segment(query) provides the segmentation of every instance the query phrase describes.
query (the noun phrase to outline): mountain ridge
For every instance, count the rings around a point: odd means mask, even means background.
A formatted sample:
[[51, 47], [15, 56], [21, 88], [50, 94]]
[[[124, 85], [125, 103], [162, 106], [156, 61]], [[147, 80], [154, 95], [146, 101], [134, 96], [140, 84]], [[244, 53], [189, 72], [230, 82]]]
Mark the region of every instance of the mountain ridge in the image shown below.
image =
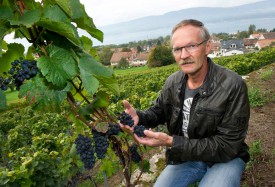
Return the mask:
[[104, 34], [104, 43], [95, 42], [93, 43], [100, 45], [129, 43], [128, 42], [132, 41], [145, 40], [169, 35], [174, 25], [184, 19], [194, 18], [202, 21], [209, 30], [210, 33], [214, 33], [225, 32], [230, 33], [245, 30], [247, 30], [250, 24], [254, 24], [258, 28], [264, 28], [269, 30], [275, 28], [275, 1], [271, 0], [264, 0], [264, 1], [231, 7], [197, 7], [173, 11], [160, 15], [148, 16], [124, 22], [98, 27]]

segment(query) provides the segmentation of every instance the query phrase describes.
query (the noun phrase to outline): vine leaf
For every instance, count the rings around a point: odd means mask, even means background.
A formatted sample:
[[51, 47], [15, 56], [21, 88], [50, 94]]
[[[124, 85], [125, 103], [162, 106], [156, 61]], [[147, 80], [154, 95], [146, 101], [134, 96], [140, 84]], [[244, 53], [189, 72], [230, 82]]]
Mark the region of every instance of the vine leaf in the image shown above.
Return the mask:
[[8, 49], [5, 54], [4, 52], [2, 55], [2, 57], [0, 57], [0, 73], [6, 72], [10, 69], [11, 65], [11, 61], [12, 63], [15, 59], [19, 59], [19, 58], [24, 56], [24, 46], [21, 44], [16, 43], [12, 43], [7, 45], [8, 47]]
[[4, 93], [0, 90], [0, 110], [5, 109], [7, 107], [6, 102], [6, 98]]
[[30, 10], [28, 11], [27, 9], [24, 13], [24, 16], [20, 17], [20, 19], [18, 20], [10, 20], [10, 24], [12, 25], [16, 25], [18, 26], [23, 25], [27, 27], [28, 28], [29, 28], [36, 22], [40, 19], [41, 13], [39, 9], [34, 9], [36, 10]]
[[73, 19], [83, 17], [84, 14], [80, 3], [79, 0], [65, 0], [67, 1], [61, 0], [55, 0], [56, 2], [63, 10], [65, 12]]
[[35, 109], [47, 111], [47, 110], [52, 111], [58, 111], [62, 110], [60, 108], [67, 95], [67, 92], [71, 90], [71, 88], [70, 84], [67, 84], [67, 85], [64, 89], [58, 90], [55, 88], [50, 88], [52, 87], [46, 85], [47, 83], [44, 78], [43, 78], [38, 75], [37, 76], [27, 81], [20, 87], [19, 98], [21, 98], [25, 97], [29, 104], [31, 104]]
[[55, 5], [54, 6], [50, 6], [45, 8], [42, 18], [58, 21], [64, 22], [68, 21], [68, 17], [67, 16], [62, 10], [59, 6]]
[[85, 7], [78, 1], [80, 0], [66, 0], [68, 1], [60, 0], [55, 0], [55, 1], [72, 20], [72, 21], [76, 23], [78, 27], [86, 31], [93, 37], [102, 42], [103, 40], [103, 32], [97, 29], [93, 21], [93, 19], [88, 16], [85, 10]]
[[96, 96], [91, 103], [87, 105], [82, 108], [81, 107], [80, 113], [86, 116], [93, 114], [95, 109], [101, 108], [105, 108], [108, 107], [109, 103], [109, 95], [107, 93], [100, 91], [96, 94]]
[[80, 76], [83, 82], [84, 87], [88, 92], [89, 93], [93, 95], [97, 90], [99, 86], [99, 82], [115, 94], [119, 94], [119, 88], [117, 82], [115, 78], [112, 70], [103, 66], [103, 65], [95, 61], [93, 57], [85, 53], [80, 54], [79, 64], [80, 72]]
[[12, 11], [12, 10], [7, 7], [0, 7], [0, 58], [2, 55], [2, 40], [9, 30], [10, 28], [10, 26], [7, 20], [5, 19], [8, 19], [12, 17], [13, 16]]
[[43, 75], [45, 76], [48, 81], [57, 86], [61, 87], [66, 85], [67, 81], [67, 80], [71, 79], [78, 74], [78, 68], [76, 62], [73, 57], [72, 58], [71, 52], [59, 47], [54, 45], [50, 45], [47, 49], [48, 54], [49, 56], [48, 57], [44, 56], [40, 57], [37, 61], [37, 64]]
[[80, 41], [77, 30], [71, 23], [67, 23], [59, 21], [42, 18], [37, 22], [36, 23], [37, 25], [45, 28], [49, 30], [57, 33], [61, 35], [66, 37], [67, 38], [76, 45], [80, 45]]

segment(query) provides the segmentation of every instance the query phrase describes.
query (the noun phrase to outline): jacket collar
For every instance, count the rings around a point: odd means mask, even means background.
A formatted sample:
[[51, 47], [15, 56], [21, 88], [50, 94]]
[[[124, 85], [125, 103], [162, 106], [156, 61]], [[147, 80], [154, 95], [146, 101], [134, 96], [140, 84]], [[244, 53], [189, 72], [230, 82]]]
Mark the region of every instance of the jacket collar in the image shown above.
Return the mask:
[[207, 56], [208, 70], [208, 71], [204, 82], [199, 91], [199, 93], [201, 96], [202, 97], [210, 96], [213, 92], [214, 88], [214, 81], [213, 83], [214, 77], [213, 71], [214, 67], [214, 62], [208, 57]]

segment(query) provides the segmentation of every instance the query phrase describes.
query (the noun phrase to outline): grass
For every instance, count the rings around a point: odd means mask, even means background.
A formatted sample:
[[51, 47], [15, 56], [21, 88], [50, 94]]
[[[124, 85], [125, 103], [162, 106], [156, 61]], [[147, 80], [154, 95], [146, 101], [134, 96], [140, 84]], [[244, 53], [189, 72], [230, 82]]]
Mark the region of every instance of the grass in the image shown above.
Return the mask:
[[126, 75], [130, 73], [136, 73], [141, 72], [145, 70], [148, 70], [149, 69], [148, 66], [143, 66], [139, 67], [130, 67], [126, 69], [114, 69], [115, 76], [116, 75]]
[[12, 104], [19, 103], [23, 102], [25, 99], [19, 99], [18, 96], [19, 92], [17, 91], [13, 91], [9, 90], [4, 92], [6, 96], [7, 103], [8, 105]]
[[267, 100], [264, 95], [258, 88], [250, 87], [248, 89], [248, 94], [251, 107], [256, 107], [263, 106], [267, 101]]
[[267, 80], [271, 79], [273, 72], [273, 70], [271, 69], [266, 69], [268, 70], [263, 70], [265, 71], [261, 72], [260, 78], [263, 80]]

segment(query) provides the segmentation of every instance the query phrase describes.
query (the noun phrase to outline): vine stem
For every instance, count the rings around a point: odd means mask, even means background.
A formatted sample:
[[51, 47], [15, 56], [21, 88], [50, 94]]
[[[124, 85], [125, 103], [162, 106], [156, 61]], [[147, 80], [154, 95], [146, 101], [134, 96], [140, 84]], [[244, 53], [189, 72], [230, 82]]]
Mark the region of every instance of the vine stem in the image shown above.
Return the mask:
[[67, 101], [69, 102], [70, 106], [73, 111], [73, 114], [74, 112], [76, 118], [80, 120], [89, 127], [93, 128], [94, 130], [95, 126], [92, 124], [94, 123], [89, 123], [88, 121], [84, 119], [84, 117], [78, 114], [77, 109], [74, 103], [71, 98], [72, 97], [71, 94], [67, 94]]

